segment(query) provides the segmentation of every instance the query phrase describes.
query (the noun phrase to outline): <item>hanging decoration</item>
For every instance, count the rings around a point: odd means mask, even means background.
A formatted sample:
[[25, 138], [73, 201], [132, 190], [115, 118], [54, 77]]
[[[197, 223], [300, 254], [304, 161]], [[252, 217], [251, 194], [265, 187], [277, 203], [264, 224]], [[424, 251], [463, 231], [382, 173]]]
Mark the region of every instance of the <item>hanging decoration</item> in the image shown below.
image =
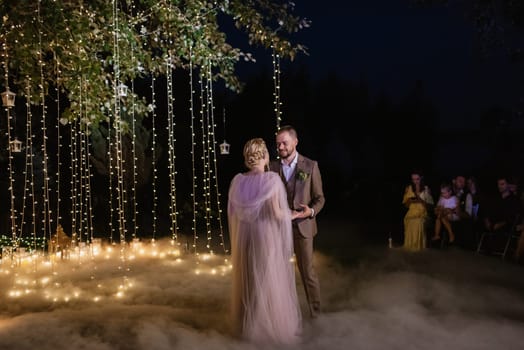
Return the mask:
[[226, 140], [226, 117], [225, 108], [223, 108], [223, 114], [222, 112], [223, 118], [223, 132], [224, 138], [223, 142], [219, 145], [220, 149], [220, 154], [224, 155], [228, 155], [230, 151], [230, 145]]
[[15, 135], [15, 138], [9, 142], [10, 151], [14, 153], [18, 153], [22, 152], [22, 143]]
[[[12, 126], [13, 134], [9, 139], [9, 148], [12, 153], [21, 153], [23, 145], [22, 141], [20, 141], [16, 135], [17, 131], [17, 124], [16, 115], [14, 112], [14, 100], [16, 95], [8, 90], [7, 90], [4, 98], [6, 101], [5, 105], [7, 110], [9, 114], [9, 118], [12, 119], [14, 125]], [[13, 139], [10, 138], [13, 137]]]
[[4, 107], [10, 108], [15, 106], [15, 100], [16, 94], [9, 90], [9, 87], [7, 90], [2, 93], [1, 92], [2, 103]]
[[117, 88], [117, 92], [119, 97], [127, 97], [128, 93], [128, 86], [122, 83], [120, 84], [119, 84]]

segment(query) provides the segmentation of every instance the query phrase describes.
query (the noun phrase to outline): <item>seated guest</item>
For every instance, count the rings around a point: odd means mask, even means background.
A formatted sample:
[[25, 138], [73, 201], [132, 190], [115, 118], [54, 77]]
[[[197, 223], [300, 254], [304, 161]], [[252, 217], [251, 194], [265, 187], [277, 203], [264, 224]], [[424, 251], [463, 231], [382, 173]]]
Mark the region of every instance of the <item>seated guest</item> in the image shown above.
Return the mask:
[[402, 203], [407, 207], [407, 211], [404, 217], [404, 243], [403, 247], [408, 250], [415, 251], [419, 251], [426, 248], [426, 229], [429, 218], [428, 212], [428, 208], [432, 207], [433, 201], [429, 187], [424, 183], [424, 179], [420, 171], [411, 171], [411, 179], [410, 184], [405, 187]]
[[483, 230], [483, 220], [481, 216], [481, 207], [486, 204], [486, 200], [483, 195], [483, 193], [479, 190], [479, 186], [477, 180], [474, 176], [470, 176], [467, 180], [467, 197], [465, 205], [465, 211], [470, 217], [470, 226], [469, 235], [465, 239], [465, 246], [474, 249], [477, 247], [479, 235]]
[[519, 199], [512, 192], [510, 186], [506, 177], [499, 177], [497, 180], [498, 195], [494, 199], [488, 206], [484, 216], [484, 229], [490, 232], [503, 232], [509, 230], [515, 222], [517, 216], [521, 211], [521, 207]]
[[469, 249], [473, 249], [474, 245], [473, 230], [473, 198], [467, 185], [466, 176], [459, 174], [452, 179], [453, 193], [457, 198], [459, 203], [459, 210], [457, 211], [458, 219], [452, 222], [452, 227], [457, 239], [457, 242], [460, 247]]
[[458, 198], [461, 203], [461, 206], [464, 208], [466, 197], [467, 192], [466, 181], [466, 177], [462, 175], [457, 175], [452, 180], [452, 191], [454, 195]]
[[449, 244], [453, 244], [455, 240], [455, 235], [451, 223], [459, 220], [460, 207], [458, 198], [453, 194], [451, 185], [447, 184], [442, 184], [440, 188], [440, 196], [435, 209], [435, 233], [432, 240], [436, 241], [441, 239], [440, 234], [443, 225], [449, 235]]
[[476, 179], [473, 175], [467, 178], [467, 191], [469, 199], [467, 197], [465, 205], [465, 210], [473, 221], [477, 221], [479, 217], [478, 212], [479, 214], [479, 209], [481, 202], [481, 195], [479, 192], [478, 184]]

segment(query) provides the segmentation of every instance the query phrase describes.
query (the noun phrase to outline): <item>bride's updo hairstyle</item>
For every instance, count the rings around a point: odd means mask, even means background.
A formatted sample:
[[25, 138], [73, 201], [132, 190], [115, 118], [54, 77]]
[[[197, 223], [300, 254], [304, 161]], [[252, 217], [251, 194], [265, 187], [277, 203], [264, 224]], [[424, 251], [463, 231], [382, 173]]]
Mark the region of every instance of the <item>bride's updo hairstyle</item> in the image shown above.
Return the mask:
[[262, 138], [255, 138], [246, 142], [243, 152], [244, 158], [244, 162], [246, 167], [250, 169], [256, 165], [261, 161], [263, 161], [265, 157], [268, 152], [265, 142]]

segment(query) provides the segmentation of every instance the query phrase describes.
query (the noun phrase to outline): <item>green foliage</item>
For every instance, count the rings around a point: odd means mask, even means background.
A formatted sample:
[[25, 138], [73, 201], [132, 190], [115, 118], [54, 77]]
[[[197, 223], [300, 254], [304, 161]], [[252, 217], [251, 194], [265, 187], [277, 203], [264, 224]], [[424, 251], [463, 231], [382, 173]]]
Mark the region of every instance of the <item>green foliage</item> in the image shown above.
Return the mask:
[[[251, 45], [262, 45], [267, 48], [272, 47], [284, 57], [294, 58], [297, 53], [307, 51], [303, 45], [290, 43], [289, 35], [307, 26], [310, 22], [292, 14], [292, 2], [264, 0], [113, 0], [0, 0], [2, 59], [6, 79], [0, 83], [7, 85], [20, 96], [25, 96], [34, 104], [41, 104], [51, 89], [57, 89], [66, 96], [69, 103], [62, 116], [64, 122], [78, 119], [92, 127], [98, 127], [101, 121], [111, 120], [115, 102], [116, 88], [119, 83], [129, 84], [133, 80], [144, 76], [165, 74], [170, 67], [187, 68], [191, 59], [194, 67], [212, 64], [214, 79], [223, 79], [231, 90], [241, 89], [241, 84], [235, 74], [235, 65], [240, 59], [253, 60], [251, 54], [243, 51], [227, 41], [227, 35], [221, 28], [221, 21], [233, 21], [237, 28], [247, 34]], [[125, 104], [132, 100], [137, 114], [146, 115], [145, 99], [135, 96], [119, 103]]]

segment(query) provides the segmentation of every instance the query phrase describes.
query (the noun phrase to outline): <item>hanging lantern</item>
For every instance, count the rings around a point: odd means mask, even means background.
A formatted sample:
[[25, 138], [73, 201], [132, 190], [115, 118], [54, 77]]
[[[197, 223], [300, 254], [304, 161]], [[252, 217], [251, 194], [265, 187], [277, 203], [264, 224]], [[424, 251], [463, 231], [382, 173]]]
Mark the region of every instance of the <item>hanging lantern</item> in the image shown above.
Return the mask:
[[123, 83], [118, 86], [118, 95], [121, 97], [125, 97], [127, 96], [128, 88], [125, 84], [124, 85]]
[[228, 155], [229, 153], [230, 148], [230, 144], [226, 142], [225, 138], [226, 122], [226, 117], [225, 108], [223, 108], [223, 115], [224, 133], [224, 139], [223, 143], [219, 145], [220, 149], [220, 153], [223, 155]]
[[7, 89], [5, 92], [1, 93], [2, 103], [4, 107], [14, 107], [15, 103], [15, 98], [16, 94]]
[[15, 139], [11, 141], [10, 141], [9, 145], [10, 147], [10, 151], [16, 153], [20, 153], [22, 150], [22, 142], [15, 137]]
[[230, 144], [225, 141], [227, 140], [224, 140], [222, 144], [219, 145], [220, 149], [220, 153], [223, 155], [225, 155], [229, 154], [230, 146]]

